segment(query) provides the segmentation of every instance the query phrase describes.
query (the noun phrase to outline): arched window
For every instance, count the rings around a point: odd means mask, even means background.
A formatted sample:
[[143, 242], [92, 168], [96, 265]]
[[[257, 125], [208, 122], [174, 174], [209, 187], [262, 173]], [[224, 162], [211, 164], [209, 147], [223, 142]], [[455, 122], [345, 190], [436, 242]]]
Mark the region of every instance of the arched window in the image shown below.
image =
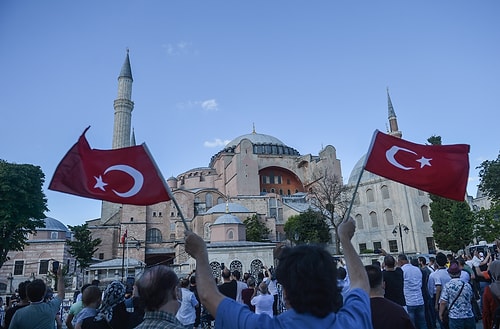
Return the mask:
[[363, 219], [361, 214], [357, 214], [355, 217], [355, 219], [356, 225], [358, 229], [364, 229], [364, 226]]
[[258, 274], [260, 272], [263, 265], [262, 261], [258, 260], [259, 259], [254, 259], [251, 263], [250, 268], [250, 272], [252, 276], [257, 280]]
[[374, 200], [374, 194], [372, 189], [368, 189], [366, 190], [367, 200], [369, 202], [373, 202]]
[[213, 276], [220, 282], [221, 272], [221, 267], [220, 269], [221, 264], [219, 262], [213, 261], [215, 262], [211, 262], [210, 265], [212, 272]]
[[225, 203], [225, 200], [221, 197], [220, 196], [217, 200], [217, 204], [221, 204]]
[[209, 194], [206, 194], [205, 198], [206, 206], [207, 208], [211, 208], [213, 205], [213, 198], [212, 194], [208, 193]]
[[210, 228], [211, 224], [212, 223], [208, 222], [204, 224], [204, 239], [206, 240], [210, 240], [211, 236], [211, 232]]
[[228, 240], [234, 240], [234, 231], [231, 229], [228, 230], [226, 235]]
[[146, 242], [151, 243], [158, 243], [162, 242], [162, 235], [160, 230], [156, 228], [152, 228], [148, 230], [146, 234]]
[[424, 222], [429, 222], [430, 220], [429, 215], [429, 211], [428, 206], [424, 205], [421, 208], [422, 217]]
[[389, 194], [389, 190], [387, 186], [385, 185], [384, 184], [381, 188], [382, 198], [384, 199], [388, 199], [390, 198]]
[[390, 209], [386, 209], [384, 212], [384, 214], [387, 226], [388, 225], [393, 225], [394, 223], [392, 211]]
[[234, 270], [238, 270], [241, 275], [243, 272], [243, 267], [241, 262], [237, 260], [235, 260], [230, 263], [230, 267], [229, 268], [232, 273]]
[[372, 228], [377, 228], [378, 226], [378, 221], [376, 212], [371, 212], [370, 214], [371, 224]]

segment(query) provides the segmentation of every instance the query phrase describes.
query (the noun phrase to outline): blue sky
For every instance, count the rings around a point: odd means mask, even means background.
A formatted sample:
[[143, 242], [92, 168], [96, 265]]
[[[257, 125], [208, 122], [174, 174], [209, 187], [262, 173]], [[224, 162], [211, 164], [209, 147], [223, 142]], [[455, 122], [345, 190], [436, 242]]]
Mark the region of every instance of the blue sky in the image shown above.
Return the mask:
[[72, 226], [100, 216], [100, 202], [46, 190], [58, 163], [88, 125], [87, 139], [93, 148], [111, 149], [113, 122], [113, 102], [117, 94], [117, 78], [129, 47], [134, 82], [132, 96], [134, 102], [133, 125], [138, 143], [146, 142], [166, 178], [196, 167], [207, 166], [211, 157], [223, 147], [223, 142], [251, 132], [254, 123], [257, 132], [274, 136], [303, 154], [318, 154], [323, 145], [333, 145], [341, 162], [344, 181], [348, 179], [353, 166], [367, 150], [374, 130], [386, 131], [388, 86], [404, 139], [424, 144], [431, 135], [441, 135], [444, 144], [466, 143], [471, 145], [468, 193], [475, 195], [478, 182], [477, 166], [483, 161], [496, 159], [500, 149], [500, 19], [500, 2], [495, 0], [475, 1], [452, 0], [428, 1], [119, 1], [5, 0], [0, 2], [0, 157], [9, 162], [40, 165], [46, 176], [45, 189], [50, 211], [46, 214]]

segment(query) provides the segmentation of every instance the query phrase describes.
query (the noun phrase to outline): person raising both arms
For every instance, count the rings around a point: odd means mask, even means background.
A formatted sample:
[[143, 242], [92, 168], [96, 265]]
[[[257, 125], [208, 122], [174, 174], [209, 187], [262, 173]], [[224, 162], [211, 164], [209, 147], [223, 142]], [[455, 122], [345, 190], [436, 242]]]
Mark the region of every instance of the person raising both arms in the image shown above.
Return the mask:
[[350, 291], [345, 295], [344, 306], [340, 309], [338, 303], [340, 290], [337, 286], [336, 273], [336, 263], [332, 256], [322, 247], [313, 245], [301, 245], [291, 248], [284, 248], [278, 258], [279, 262], [276, 271], [277, 280], [282, 285], [284, 297], [288, 310], [275, 317], [271, 317], [266, 314], [256, 314], [252, 312], [244, 305], [225, 297], [218, 290], [213, 279], [212, 271], [209, 264], [208, 253], [204, 240], [193, 232], [186, 231], [186, 239], [185, 250], [196, 259], [196, 265], [197, 281], [201, 302], [215, 318], [215, 324], [217, 328], [241, 328], [245, 329], [256, 328], [355, 328], [359, 329], [372, 328], [369, 294], [370, 288], [367, 274], [361, 261], [351, 242], [355, 229], [354, 219], [350, 218], [339, 226], [338, 233], [343, 247], [344, 255], [350, 274]]

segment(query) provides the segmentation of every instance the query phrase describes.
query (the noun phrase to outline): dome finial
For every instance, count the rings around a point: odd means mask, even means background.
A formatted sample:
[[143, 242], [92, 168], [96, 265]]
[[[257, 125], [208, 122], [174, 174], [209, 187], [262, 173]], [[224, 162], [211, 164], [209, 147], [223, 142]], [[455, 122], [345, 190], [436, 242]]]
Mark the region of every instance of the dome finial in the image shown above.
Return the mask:
[[253, 123], [253, 129], [252, 133], [255, 134], [256, 132], [255, 127], [255, 123]]

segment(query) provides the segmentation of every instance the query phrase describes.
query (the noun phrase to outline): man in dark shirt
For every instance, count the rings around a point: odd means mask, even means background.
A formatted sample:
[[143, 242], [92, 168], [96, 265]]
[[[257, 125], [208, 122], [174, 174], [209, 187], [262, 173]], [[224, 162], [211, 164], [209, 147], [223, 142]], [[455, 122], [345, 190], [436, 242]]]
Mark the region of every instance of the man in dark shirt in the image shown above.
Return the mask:
[[229, 270], [230, 269], [224, 268], [221, 275], [222, 275], [223, 283], [218, 287], [220, 292], [224, 295], [232, 299], [236, 300], [237, 292], [237, 282], [233, 280], [231, 280], [231, 274]]
[[365, 268], [368, 275], [370, 286], [370, 296], [371, 312], [373, 327], [373, 329], [384, 329], [388, 328], [409, 329], [415, 329], [410, 319], [408, 314], [403, 307], [384, 297], [384, 291], [382, 279], [383, 278], [382, 273], [378, 267], [373, 265], [367, 265]]
[[403, 289], [403, 272], [400, 267], [395, 268], [395, 258], [389, 254], [384, 257], [384, 262], [385, 268], [383, 272], [383, 280], [385, 284], [385, 292], [384, 297], [402, 306], [406, 305]]
[[12, 318], [14, 314], [17, 310], [29, 305], [29, 301], [26, 292], [26, 286], [31, 282], [29, 281], [24, 281], [19, 284], [18, 288], [18, 292], [20, 300], [15, 306], [11, 307], [6, 311], [4, 320], [5, 324], [5, 328], [8, 328], [10, 324]]

